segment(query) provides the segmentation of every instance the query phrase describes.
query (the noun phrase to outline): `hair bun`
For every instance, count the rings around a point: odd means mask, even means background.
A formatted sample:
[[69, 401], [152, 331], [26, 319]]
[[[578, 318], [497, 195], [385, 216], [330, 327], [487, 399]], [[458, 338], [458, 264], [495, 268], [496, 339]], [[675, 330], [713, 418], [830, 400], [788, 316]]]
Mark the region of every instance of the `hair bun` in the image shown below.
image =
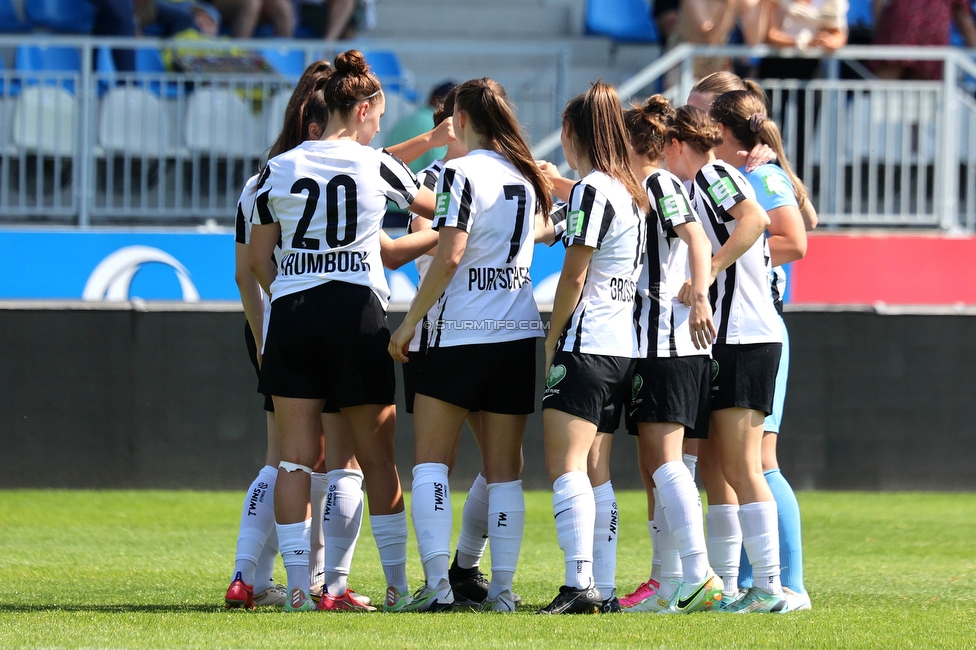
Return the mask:
[[357, 50], [350, 50], [336, 55], [335, 64], [336, 72], [340, 74], [354, 74], [361, 75], [369, 72], [369, 67], [363, 54]]

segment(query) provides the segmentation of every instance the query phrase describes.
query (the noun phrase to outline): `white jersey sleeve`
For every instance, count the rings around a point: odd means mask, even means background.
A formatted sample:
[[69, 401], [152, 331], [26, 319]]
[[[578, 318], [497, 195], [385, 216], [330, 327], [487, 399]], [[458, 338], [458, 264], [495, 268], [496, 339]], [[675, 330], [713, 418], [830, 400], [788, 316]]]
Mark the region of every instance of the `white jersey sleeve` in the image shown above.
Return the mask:
[[[251, 225], [251, 218], [254, 208], [257, 186], [262, 174], [252, 176], [247, 180], [238, 201], [237, 206], [235, 222], [235, 242], [246, 245], [250, 243]], [[261, 174], [268, 173], [264, 169]]]

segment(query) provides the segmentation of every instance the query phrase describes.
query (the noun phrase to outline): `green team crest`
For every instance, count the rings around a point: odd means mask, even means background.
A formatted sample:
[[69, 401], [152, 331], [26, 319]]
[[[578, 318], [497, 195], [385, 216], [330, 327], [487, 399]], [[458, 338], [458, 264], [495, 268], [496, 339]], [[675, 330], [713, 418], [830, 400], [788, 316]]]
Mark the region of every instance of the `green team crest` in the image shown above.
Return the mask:
[[710, 373], [711, 381], [714, 382], [717, 378], [719, 374], [720, 369], [718, 361], [711, 359], [711, 366]]
[[640, 390], [641, 390], [643, 384], [643, 380], [641, 376], [637, 374], [635, 374], [632, 381], [632, 401], [636, 400]]
[[557, 384], [566, 376], [567, 372], [566, 367], [561, 364], [559, 365], [552, 365], [550, 368], [546, 378], [546, 384], [547, 388], [551, 388]]

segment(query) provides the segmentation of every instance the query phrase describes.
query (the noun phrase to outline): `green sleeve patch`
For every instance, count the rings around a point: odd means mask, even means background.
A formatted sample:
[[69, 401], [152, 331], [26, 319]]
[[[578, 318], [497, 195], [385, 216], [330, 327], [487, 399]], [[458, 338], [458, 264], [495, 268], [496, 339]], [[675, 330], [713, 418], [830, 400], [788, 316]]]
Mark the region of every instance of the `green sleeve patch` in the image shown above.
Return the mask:
[[436, 217], [447, 216], [450, 203], [451, 196], [450, 192], [436, 194], [436, 200], [434, 216]]
[[670, 195], [659, 198], [659, 205], [662, 217], [669, 221], [681, 216], [690, 215], [691, 210], [684, 198], [677, 195]]
[[578, 236], [582, 234], [586, 219], [585, 218], [585, 214], [580, 210], [570, 212], [567, 216], [567, 232], [573, 236]]
[[737, 193], [737, 188], [731, 179], [723, 177], [708, 187], [708, 192], [713, 202], [717, 205], [722, 205]]
[[782, 176], [776, 175], [766, 175], [762, 180], [764, 188], [769, 196], [786, 195], [793, 195], [793, 189]]

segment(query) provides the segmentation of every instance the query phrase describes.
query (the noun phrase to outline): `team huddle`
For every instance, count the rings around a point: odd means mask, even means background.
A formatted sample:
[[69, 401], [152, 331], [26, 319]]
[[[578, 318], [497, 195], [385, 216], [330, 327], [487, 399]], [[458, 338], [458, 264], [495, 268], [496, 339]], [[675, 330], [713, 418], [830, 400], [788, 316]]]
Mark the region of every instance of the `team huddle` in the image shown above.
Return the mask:
[[[788, 161], [759, 87], [724, 72], [700, 80], [687, 106], [675, 108], [660, 94], [624, 111], [613, 88], [598, 82], [563, 111], [562, 152], [581, 180], [565, 179], [554, 165], [533, 160], [503, 87], [487, 77], [459, 84], [446, 96], [430, 132], [381, 151], [369, 147], [386, 106], [382, 88], [358, 51], [308, 67], [289, 100], [283, 127], [265, 168], [245, 185], [237, 213], [236, 275], [247, 320], [245, 336], [268, 414], [267, 460], [244, 501], [234, 574], [225, 598], [227, 608], [283, 604], [285, 611], [327, 610], [433, 612], [463, 607], [511, 613], [521, 600], [513, 587], [525, 526], [522, 439], [542, 387], [545, 454], [558, 541], [567, 567], [557, 594], [538, 614], [606, 613], [785, 612], [811, 608], [803, 582], [799, 513], [792, 490], [777, 468], [775, 448], [785, 391], [788, 345], [780, 308], [784, 277], [777, 267], [801, 257], [816, 218]], [[653, 551], [649, 580], [619, 599], [615, 580], [618, 513], [610, 476], [610, 447], [621, 422], [637, 440]], [[415, 439], [411, 514], [425, 576], [424, 584], [411, 593], [406, 574], [408, 523], [394, 456], [394, 360], [402, 362], [408, 414], [413, 413]], [[388, 586], [381, 608], [348, 586], [351, 564], [365, 508], [367, 492], [369, 518]], [[452, 560], [450, 475], [465, 422], [473, 433], [484, 463], [463, 504], [461, 533]], [[566, 249], [547, 330], [536, 304], [529, 272], [536, 243]], [[391, 294], [383, 271], [416, 260], [420, 285], [400, 328], [390, 334], [385, 313]], [[388, 200], [411, 212], [407, 235], [392, 240], [381, 228]], [[404, 163], [445, 144], [448, 153], [415, 176]], [[535, 377], [537, 339], [545, 337], [545, 385]], [[274, 586], [271, 569], [279, 551], [287, 574], [287, 588]], [[705, 518], [694, 476], [699, 466], [709, 501]], [[478, 568], [487, 548], [490, 553], [490, 580]]]

